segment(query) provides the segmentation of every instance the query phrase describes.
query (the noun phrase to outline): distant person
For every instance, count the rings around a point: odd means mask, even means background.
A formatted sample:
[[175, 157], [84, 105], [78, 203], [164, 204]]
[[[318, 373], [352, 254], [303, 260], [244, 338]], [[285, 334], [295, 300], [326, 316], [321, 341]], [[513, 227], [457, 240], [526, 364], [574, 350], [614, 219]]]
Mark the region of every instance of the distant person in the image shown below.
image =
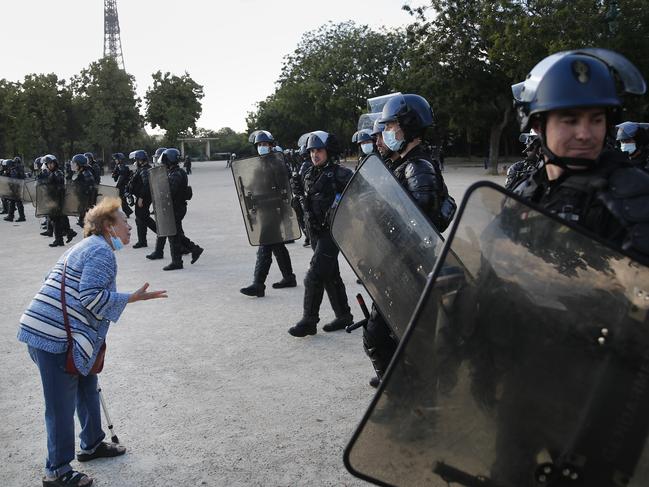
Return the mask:
[[190, 157], [188, 156], [190, 155], [186, 155], [184, 159], [184, 168], [185, 170], [188, 175], [192, 173], [192, 169], [191, 171], [192, 166], [192, 162]]
[[[104, 442], [105, 434], [101, 427], [101, 417], [97, 375], [90, 373], [112, 322], [117, 322], [128, 303], [167, 297], [166, 291], [147, 291], [148, 283], [133, 293], [121, 293], [116, 290], [117, 265], [114, 253], [130, 242], [130, 229], [118, 198], [106, 198], [87, 213], [83, 240], [64, 253], [50, 271], [41, 288], [21, 317], [18, 340], [27, 344], [29, 355], [39, 369], [45, 402], [45, 423], [47, 435], [47, 453], [43, 486], [91, 486], [94, 480], [87, 475], [72, 469], [70, 464], [75, 457], [75, 409], [81, 425], [80, 440], [81, 451], [76, 458], [81, 462], [125, 454], [124, 446]], [[66, 372], [67, 353], [70, 345], [77, 375]], [[61, 290], [67, 289], [63, 307]]]

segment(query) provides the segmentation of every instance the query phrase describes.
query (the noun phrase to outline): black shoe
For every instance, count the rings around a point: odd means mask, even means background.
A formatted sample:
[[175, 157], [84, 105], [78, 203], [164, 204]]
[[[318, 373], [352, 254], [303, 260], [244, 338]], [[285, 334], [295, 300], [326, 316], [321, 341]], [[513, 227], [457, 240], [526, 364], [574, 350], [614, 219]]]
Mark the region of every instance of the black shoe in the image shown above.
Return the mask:
[[204, 249], [198, 246], [196, 246], [191, 252], [191, 264], [194, 264], [199, 258], [204, 251]]
[[147, 243], [148, 242], [138, 242], [132, 246], [134, 247], [132, 248], [136, 249], [141, 248], [145, 248], [148, 246]]
[[378, 388], [378, 387], [380, 383], [380, 378], [379, 380], [378, 376], [373, 376], [369, 381], [369, 385], [374, 388]]
[[303, 244], [303, 247], [310, 247], [310, 240], [308, 239], [307, 238]]
[[326, 332], [330, 332], [344, 329], [347, 326], [353, 324], [353, 317], [350, 313], [341, 317], [337, 318], [331, 322], [324, 325], [322, 329]]
[[183, 269], [183, 263], [181, 262], [177, 263], [171, 262], [171, 263], [164, 267], [163, 268], [164, 271], [169, 271], [174, 270]]
[[285, 277], [281, 280], [278, 282], [272, 284], [272, 287], [277, 289], [282, 288], [296, 287], [297, 285], [296, 279], [294, 274], [291, 274], [291, 276], [287, 278]]
[[77, 234], [78, 233], [72, 230], [69, 230], [66, 237], [66, 243], [69, 243]]
[[64, 243], [62, 239], [57, 239], [48, 246], [52, 247], [64, 246]]
[[8, 214], [8, 211], [4, 210], [2, 210], [1, 212], [0, 210], [0, 214]]
[[240, 289], [240, 292], [245, 295], [255, 297], [265, 297], [265, 285], [261, 284], [257, 284], [253, 283], [252, 285]]
[[304, 337], [308, 335], [315, 335], [317, 332], [317, 322], [314, 322], [308, 319], [303, 318], [294, 326], [289, 329], [288, 332], [291, 335], [295, 337]]
[[26, 218], [23, 216], [15, 220], [17, 222], [22, 222], [26, 221]]
[[45, 231], [40, 233], [41, 236], [51, 237], [53, 236], [53, 232], [47, 231]]
[[158, 253], [159, 252], [153, 252], [153, 253], [146, 255], [146, 258], [152, 260], [156, 260], [165, 258], [162, 252]]
[[295, 243], [295, 240], [292, 240], [285, 242], [285, 244], [291, 244]]
[[5, 216], [4, 221], [8, 221], [12, 222], [14, 221], [14, 217], [10, 215], [6, 217]]
[[362, 280], [357, 278], [356, 281], [357, 284], [362, 284]]
[[81, 227], [83, 228], [84, 226], [84, 222], [82, 221], [77, 221], [77, 223], [76, 224]]

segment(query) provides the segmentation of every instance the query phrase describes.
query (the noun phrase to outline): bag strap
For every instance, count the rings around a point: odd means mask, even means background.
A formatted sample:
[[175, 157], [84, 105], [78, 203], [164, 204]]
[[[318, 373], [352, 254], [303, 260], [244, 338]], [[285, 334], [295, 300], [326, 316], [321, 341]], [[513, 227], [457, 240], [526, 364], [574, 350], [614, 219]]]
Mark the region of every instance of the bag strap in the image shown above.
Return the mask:
[[73, 345], [73, 340], [69, 323], [69, 318], [68, 318], [66, 301], [65, 292], [65, 279], [67, 267], [67, 256], [64, 261], [61, 282], [61, 299], [63, 318], [68, 340], [68, 344], [71, 348]]

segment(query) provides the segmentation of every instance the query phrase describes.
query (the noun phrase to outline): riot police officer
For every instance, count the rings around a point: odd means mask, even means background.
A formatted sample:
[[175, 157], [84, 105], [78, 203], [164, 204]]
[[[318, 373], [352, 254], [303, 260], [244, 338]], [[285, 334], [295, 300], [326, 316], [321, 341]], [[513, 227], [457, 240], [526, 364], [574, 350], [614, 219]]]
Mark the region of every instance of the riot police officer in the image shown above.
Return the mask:
[[359, 163], [368, 155], [375, 152], [374, 140], [371, 134], [373, 132], [368, 129], [363, 129], [354, 133], [352, 137], [352, 143], [356, 143], [360, 151], [358, 162]]
[[620, 145], [620, 151], [627, 153], [632, 164], [645, 170], [649, 170], [649, 124], [645, 123], [639, 123], [627, 121], [616, 126], [617, 130], [616, 139]]
[[[168, 237], [172, 262], [162, 269], [166, 271], [183, 269], [182, 257], [184, 248], [190, 251], [192, 264], [196, 262], [204, 250], [188, 238], [185, 234], [181, 223], [187, 213], [187, 202], [192, 196], [192, 191], [188, 183], [187, 174], [179, 165], [181, 159], [180, 150], [173, 148], [165, 149], [160, 158], [161, 163], [165, 165], [167, 169], [176, 228], [176, 235]], [[153, 259], [161, 258], [166, 238], [158, 236], [154, 253], [146, 257]]]
[[[54, 155], [49, 154], [42, 157], [42, 161], [46, 164], [47, 170], [47, 179], [42, 180], [49, 186], [51, 193], [58, 196], [64, 194], [65, 190], [65, 177], [63, 171], [60, 170], [58, 160]], [[63, 235], [67, 236], [66, 241], [69, 242], [77, 235], [70, 227], [68, 217], [60, 213], [60, 211], [51, 215], [50, 219], [52, 223], [55, 240], [49, 246], [51, 247], [64, 246]]]
[[158, 148], [157, 148], [154, 154], [153, 158], [153, 162], [154, 164], [158, 164], [161, 163], [161, 157], [166, 148], [162, 147]]
[[70, 162], [73, 173], [73, 180], [77, 182], [81, 187], [81, 192], [85, 198], [87, 203], [86, 207], [80, 213], [77, 224], [83, 228], [86, 211], [94, 205], [96, 197], [96, 178], [89, 164], [87, 157], [83, 154], [76, 154]]
[[147, 228], [156, 233], [156, 225], [154, 220], [151, 216], [150, 207], [152, 201], [149, 183], [149, 172], [150, 166], [147, 153], [143, 150], [137, 150], [132, 154], [136, 164], [136, 171], [128, 184], [127, 190], [134, 198], [135, 217], [138, 239], [132, 248], [144, 248], [148, 246], [147, 241]]
[[295, 211], [300, 226], [305, 236], [304, 247], [310, 247], [310, 239], [307, 226], [305, 222], [304, 207], [304, 201], [305, 197], [304, 190], [304, 177], [309, 168], [312, 167], [310, 156], [305, 144], [301, 145], [297, 153], [296, 171], [292, 171], [290, 182], [293, 194], [292, 205]]
[[537, 135], [533, 132], [521, 134], [519, 141], [523, 142], [526, 146], [523, 152], [524, 159], [516, 162], [509, 167], [507, 171], [505, 185], [505, 189], [513, 189], [522, 181], [537, 170], [543, 162], [540, 153], [540, 142]]
[[87, 159], [89, 166], [91, 170], [94, 177], [95, 185], [99, 185], [101, 180], [102, 168], [99, 163], [95, 160], [93, 152], [87, 152], [83, 154]]
[[523, 131], [532, 127], [539, 136], [545, 166], [516, 188], [515, 192], [571, 223], [587, 229], [613, 245], [641, 258], [649, 255], [648, 208], [642, 202], [649, 194], [649, 173], [630, 164], [626, 154], [606, 148], [607, 133], [611, 135], [622, 106], [622, 97], [625, 93], [642, 94], [646, 91], [646, 84], [641, 74], [626, 58], [614, 52], [601, 49], [583, 49], [557, 53], [545, 59], [535, 66], [525, 81], [512, 86], [520, 126]]
[[340, 276], [338, 261], [338, 249], [330, 233], [330, 212], [352, 175], [352, 171], [338, 164], [337, 160], [340, 150], [336, 136], [323, 131], [314, 131], [308, 138], [306, 146], [313, 164], [307, 171], [304, 177], [304, 195], [305, 223], [308, 228], [314, 253], [304, 281], [305, 287], [302, 319], [288, 330], [290, 334], [297, 337], [316, 334], [319, 320], [319, 310], [323, 295], [326, 290], [336, 318], [322, 328], [326, 331], [340, 330], [354, 322], [348, 303], [345, 286]]
[[[3, 219], [6, 221], [13, 221], [16, 209], [18, 210], [19, 217], [14, 221], [19, 222], [25, 221], [24, 205], [21, 199], [8, 199], [8, 215]], [[7, 167], [8, 171], [7, 176], [14, 179], [25, 179], [26, 177], [21, 158], [17, 156], [9, 162]]]
[[112, 156], [115, 163], [115, 167], [112, 173], [112, 178], [116, 183], [116, 187], [118, 188], [120, 197], [122, 201], [122, 209], [127, 217], [128, 219], [133, 212], [128, 203], [126, 196], [127, 192], [126, 189], [132, 175], [132, 172], [126, 163], [126, 158], [123, 153], [116, 153]]
[[[274, 244], [263, 244], [258, 247], [256, 262], [253, 277], [253, 283], [249, 286], [240, 289], [240, 293], [250, 296], [263, 297], [265, 294], [265, 281], [269, 272], [272, 262], [272, 256], [274, 255], [278, 265], [282, 274], [282, 280], [272, 284], [272, 288], [283, 288], [296, 287], [297, 285], [295, 276], [293, 272], [291, 258], [285, 243], [276, 243]], [[274, 151], [274, 140], [271, 132], [260, 130], [255, 133], [253, 142], [259, 155], [262, 156]]]

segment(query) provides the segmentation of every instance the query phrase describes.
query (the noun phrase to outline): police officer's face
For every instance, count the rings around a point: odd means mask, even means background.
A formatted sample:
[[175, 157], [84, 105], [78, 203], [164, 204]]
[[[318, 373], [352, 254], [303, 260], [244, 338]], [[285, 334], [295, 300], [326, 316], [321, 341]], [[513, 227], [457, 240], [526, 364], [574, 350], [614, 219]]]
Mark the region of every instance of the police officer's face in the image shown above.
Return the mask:
[[385, 122], [385, 130], [387, 131], [391, 131], [395, 133], [396, 140], [400, 140], [398, 141], [404, 140], [404, 134], [402, 129], [397, 121], [393, 121], [389, 122]]
[[603, 148], [607, 129], [605, 109], [599, 108], [584, 108], [580, 109], [557, 110], [549, 112], [547, 118], [545, 132], [547, 146], [557, 157], [579, 158], [596, 160]]
[[388, 148], [384, 143], [382, 133], [378, 133], [376, 139], [376, 145], [379, 152], [383, 157], [387, 156], [390, 152]]
[[271, 150], [273, 146], [272, 145], [270, 142], [260, 142], [256, 145], [259, 147], [259, 146], [271, 148]]
[[327, 160], [328, 156], [327, 152], [325, 148], [314, 148], [310, 150], [310, 155], [313, 165], [320, 166], [324, 165]]

